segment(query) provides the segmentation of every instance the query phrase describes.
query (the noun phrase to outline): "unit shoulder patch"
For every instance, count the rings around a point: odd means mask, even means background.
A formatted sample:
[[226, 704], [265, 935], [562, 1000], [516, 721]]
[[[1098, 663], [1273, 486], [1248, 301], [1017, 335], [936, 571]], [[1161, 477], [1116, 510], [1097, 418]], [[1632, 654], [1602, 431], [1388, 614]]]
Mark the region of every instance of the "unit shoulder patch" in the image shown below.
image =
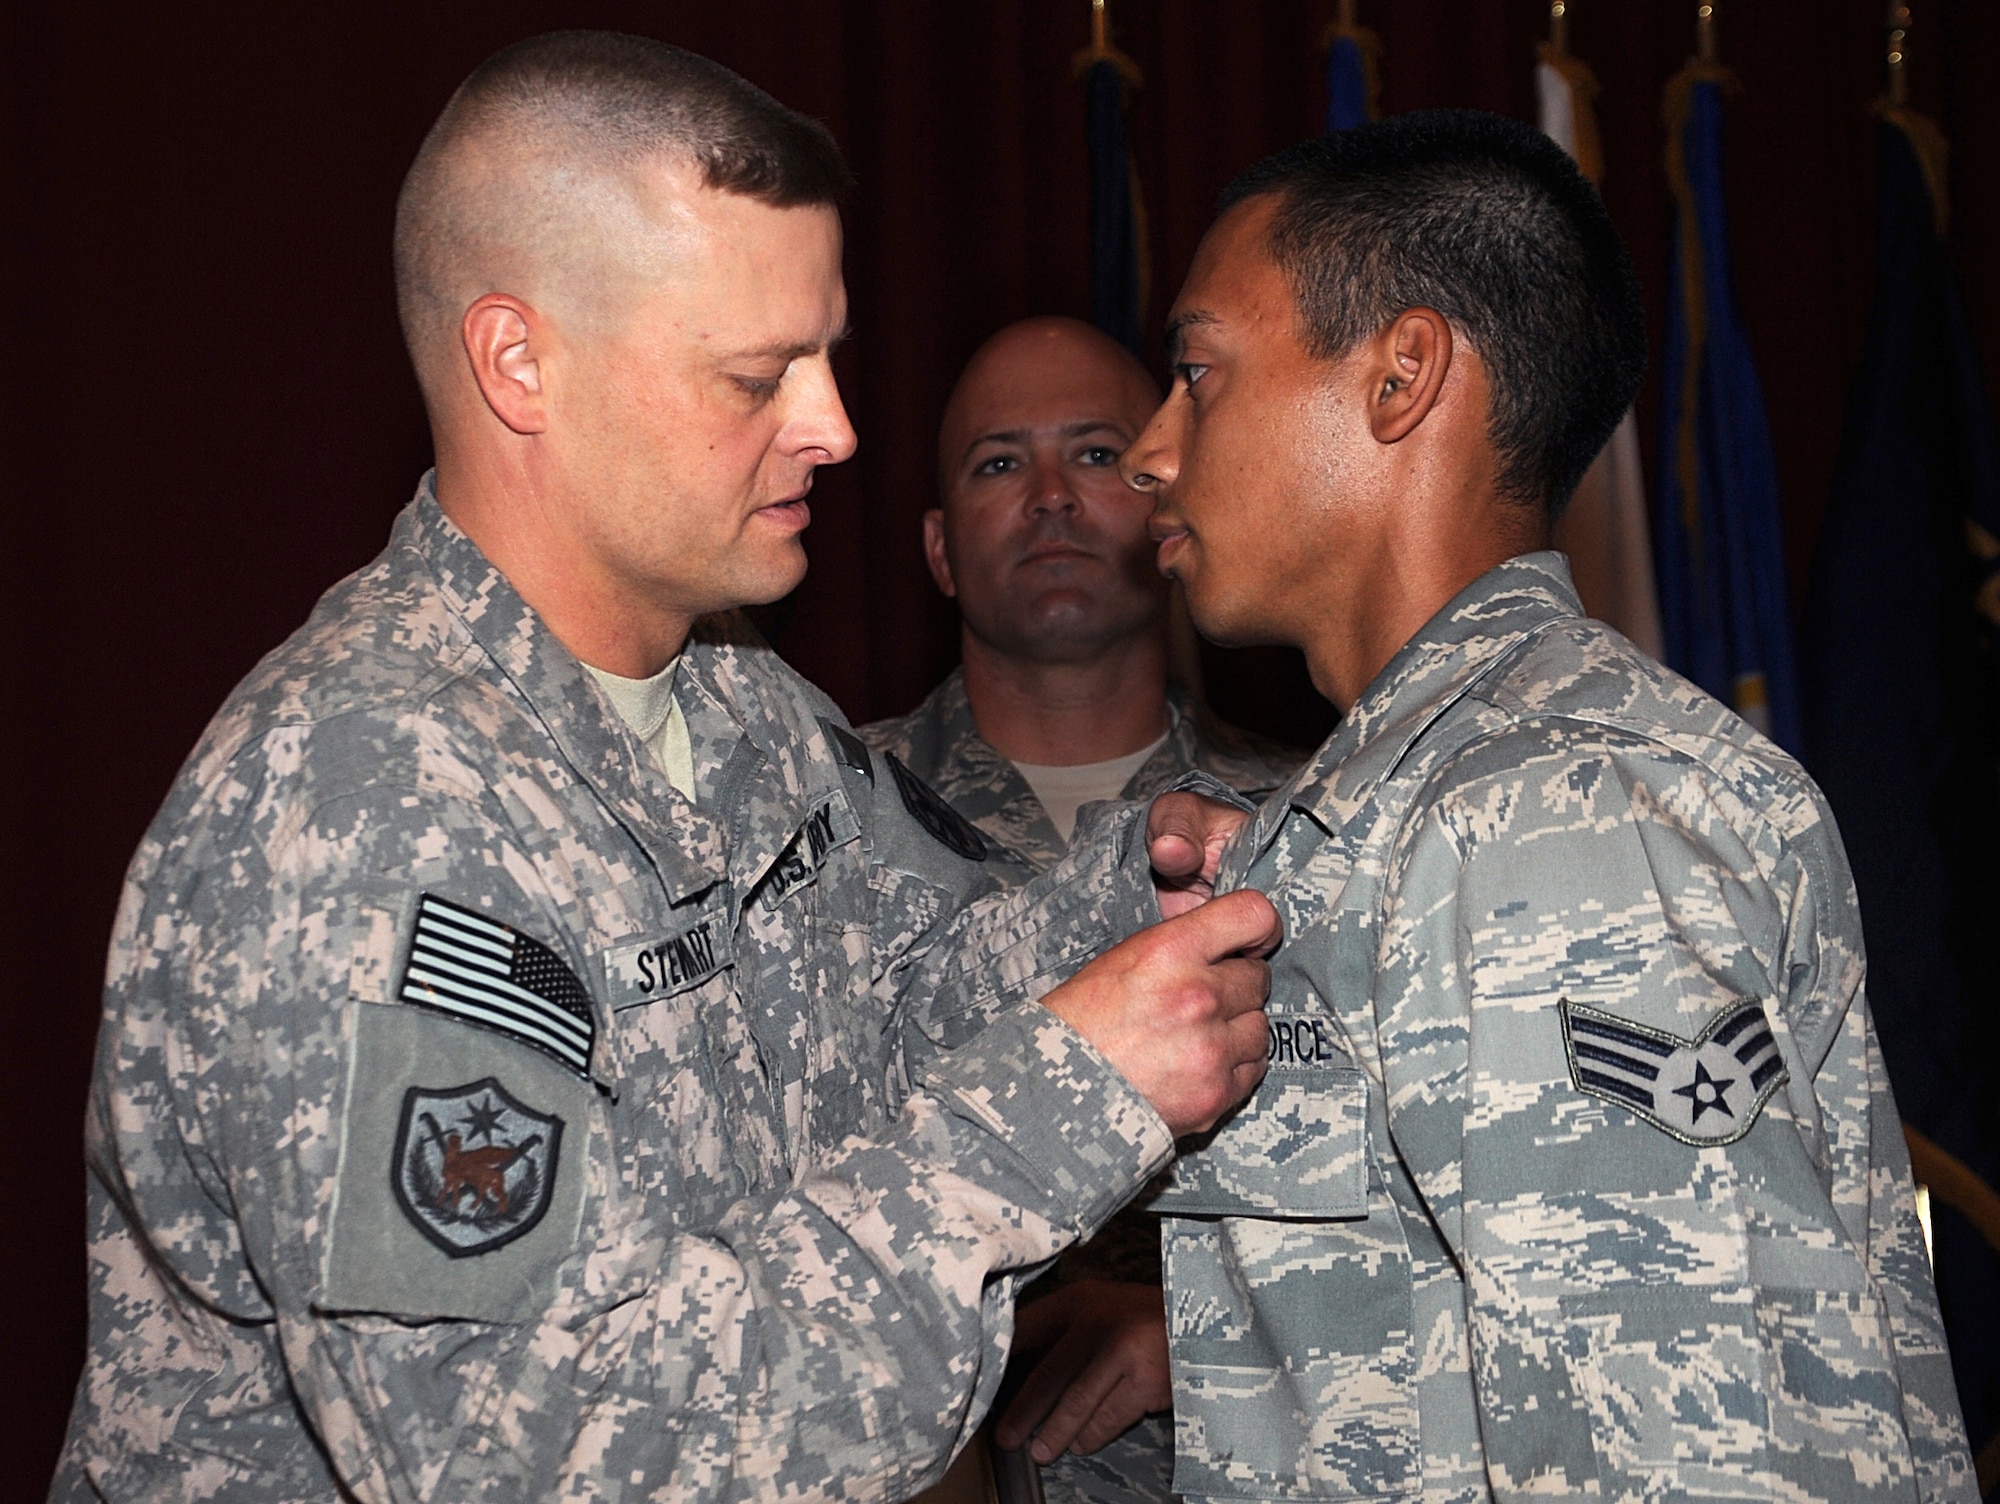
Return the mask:
[[890, 769], [905, 807], [925, 830], [954, 853], [970, 861], [985, 861], [987, 854], [986, 844], [980, 833], [925, 782], [907, 768], [894, 753], [885, 753], [884, 758]]
[[1748, 1133], [1770, 1098], [1789, 1077], [1761, 1003], [1749, 998], [1719, 1013], [1694, 1039], [1686, 1039], [1562, 999], [1559, 1008], [1571, 1081], [1579, 1091], [1617, 1104], [1684, 1143], [1699, 1146], [1731, 1144]]
[[596, 1025], [589, 994], [569, 967], [547, 946], [520, 931], [460, 905], [424, 893], [419, 902], [408, 960], [397, 996], [401, 1002], [435, 1010], [508, 1035], [550, 1055], [580, 1075], [588, 1075]]
[[549, 1207], [559, 1160], [564, 1123], [560, 1117], [533, 1111], [490, 1077], [461, 1086], [431, 1089], [415, 1085], [406, 1091], [393, 1152], [392, 1185], [401, 1210], [427, 1239], [453, 1259], [493, 1252], [532, 1230]]

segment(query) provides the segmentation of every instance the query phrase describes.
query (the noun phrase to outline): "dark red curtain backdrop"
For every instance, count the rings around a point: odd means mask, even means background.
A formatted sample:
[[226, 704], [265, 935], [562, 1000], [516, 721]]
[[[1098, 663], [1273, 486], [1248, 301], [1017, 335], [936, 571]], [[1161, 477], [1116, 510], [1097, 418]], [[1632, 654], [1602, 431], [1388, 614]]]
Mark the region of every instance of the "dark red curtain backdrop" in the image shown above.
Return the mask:
[[[7, 520], [8, 750], [4, 1047], [0, 1053], [0, 1190], [7, 1264], [0, 1495], [41, 1495], [83, 1343], [79, 1126], [103, 953], [124, 862], [203, 722], [236, 679], [301, 620], [322, 588], [372, 556], [428, 459], [425, 425], [396, 333], [388, 270], [390, 212], [404, 165], [456, 80], [495, 47], [541, 29], [581, 24], [639, 31], [708, 53], [833, 127], [858, 172], [848, 262], [855, 334], [841, 367], [863, 448], [816, 492], [812, 575], [794, 603], [779, 646], [859, 719], [906, 709], [953, 658], [953, 623], [920, 567], [916, 517], [928, 503], [932, 431], [948, 381], [975, 343], [1001, 322], [1038, 310], [1087, 313], [1083, 107], [1069, 61], [1086, 36], [1088, 0], [726, 0], [463, 0], [310, 6], [68, 0], [17, 11], [4, 52], [6, 140], [0, 154]], [[1744, 86], [1730, 116], [1730, 191], [1742, 304], [1770, 397], [1796, 579], [1808, 559], [1866, 313], [1874, 146], [1865, 107], [1880, 88], [1882, 0], [1720, 0], [1722, 51]], [[1317, 41], [1335, 0], [1112, 0], [1119, 39], [1145, 72], [1131, 124], [1152, 227], [1156, 328], [1225, 180], [1263, 153], [1314, 131], [1322, 102]], [[1955, 237], [1990, 369], [2000, 364], [2000, 8], [1985, 0], [1917, 0], [1912, 93], [1954, 136]], [[1573, 0], [1572, 44], [1601, 77], [1608, 201], [1637, 258], [1658, 321], [1668, 209], [1661, 176], [1660, 90], [1691, 44], [1694, 0]], [[1364, 19], [1383, 34], [1385, 109], [1465, 104], [1533, 118], [1532, 48], [1546, 26], [1547, 0], [1363, 0]]]

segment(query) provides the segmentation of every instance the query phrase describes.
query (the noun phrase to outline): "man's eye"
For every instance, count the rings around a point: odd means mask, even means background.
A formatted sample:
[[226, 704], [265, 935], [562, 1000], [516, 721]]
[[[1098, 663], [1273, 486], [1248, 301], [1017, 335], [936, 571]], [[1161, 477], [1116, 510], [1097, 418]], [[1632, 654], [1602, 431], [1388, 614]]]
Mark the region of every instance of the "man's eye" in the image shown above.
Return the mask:
[[977, 466], [973, 473], [977, 476], [995, 476], [1008, 473], [1018, 468], [1019, 463], [1013, 456], [997, 455], [986, 460]]
[[1121, 451], [1113, 447], [1102, 445], [1093, 445], [1084, 450], [1079, 456], [1079, 462], [1088, 466], [1104, 467], [1115, 466], [1120, 456]]
[[1209, 369], [1206, 365], [1182, 362], [1176, 364], [1174, 368], [1175, 375], [1191, 389], [1199, 382]]
[[766, 378], [737, 375], [730, 377], [732, 381], [747, 394], [760, 399], [766, 398], [775, 393], [781, 382], [781, 377]]

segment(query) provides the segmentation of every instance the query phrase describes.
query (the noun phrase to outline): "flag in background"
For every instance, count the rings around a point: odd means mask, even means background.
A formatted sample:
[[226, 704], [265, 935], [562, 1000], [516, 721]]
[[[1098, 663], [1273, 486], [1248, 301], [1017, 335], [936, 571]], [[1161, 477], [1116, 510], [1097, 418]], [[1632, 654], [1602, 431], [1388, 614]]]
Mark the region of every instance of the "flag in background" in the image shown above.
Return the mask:
[[1710, 61], [1695, 61], [1669, 83], [1667, 93], [1667, 167], [1677, 223], [1670, 245], [1668, 317], [1662, 368], [1658, 494], [1654, 517], [1660, 617], [1667, 662], [1794, 752], [1801, 741], [1775, 468], [1761, 390], [1734, 299], [1724, 210], [1722, 88], [1729, 75]]
[[[2000, 1476], [2000, 1261], [1978, 1231], [1982, 1190], [1989, 1238], [2000, 1212], [1992, 1190], [2000, 1164], [2000, 994], [1991, 963], [1993, 917], [2000, 906], [2000, 654], [2000, 440], [1943, 236], [1945, 140], [1931, 121], [1890, 105], [1880, 123], [1875, 292], [1863, 366], [1851, 389], [1840, 454], [1804, 611], [1802, 671], [1809, 761], [1839, 820], [1862, 908], [1872, 1013], [1919, 1177], [1932, 1187], [1935, 1266], [1959, 1396], [1985, 1490]], [[1980, 1179], [1955, 1201], [1949, 1189], [1971, 1179], [1938, 1162], [1939, 1150]]]
[[1126, 127], [1125, 104], [1128, 92], [1140, 86], [1138, 66], [1111, 45], [1104, 0], [1094, 0], [1092, 11], [1092, 44], [1075, 59], [1075, 68], [1084, 78], [1087, 100], [1086, 130], [1090, 172], [1092, 323], [1144, 359], [1144, 320], [1149, 291], [1144, 208]]
[[1324, 121], [1325, 133], [1330, 134], [1379, 118], [1379, 40], [1375, 33], [1357, 23], [1355, 0], [1342, 0], [1337, 21], [1328, 27], [1321, 41], [1326, 54], [1326, 105]]
[[[1555, 544], [1570, 557], [1573, 576], [1587, 613], [1613, 626], [1645, 652], [1659, 659], [1663, 651], [1636, 423], [1629, 411], [1588, 471], [1555, 527]], [[1586, 64], [1568, 52], [1559, 37], [1541, 47], [1537, 75], [1541, 129], [1569, 152], [1592, 183], [1602, 184], [1602, 154], [1592, 102], [1598, 86]]]

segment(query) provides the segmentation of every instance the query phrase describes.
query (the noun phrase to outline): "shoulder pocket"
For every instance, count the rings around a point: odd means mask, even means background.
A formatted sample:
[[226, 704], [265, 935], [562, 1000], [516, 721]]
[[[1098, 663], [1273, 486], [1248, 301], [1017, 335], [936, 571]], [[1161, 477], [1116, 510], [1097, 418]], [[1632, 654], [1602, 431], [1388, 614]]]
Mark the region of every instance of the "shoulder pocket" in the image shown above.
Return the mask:
[[591, 1085], [542, 1053], [498, 1032], [423, 1009], [354, 1002], [334, 1201], [317, 1306], [324, 1310], [373, 1312], [417, 1320], [447, 1318], [513, 1323], [533, 1321], [555, 1298], [561, 1267], [576, 1248], [590, 1138]]

